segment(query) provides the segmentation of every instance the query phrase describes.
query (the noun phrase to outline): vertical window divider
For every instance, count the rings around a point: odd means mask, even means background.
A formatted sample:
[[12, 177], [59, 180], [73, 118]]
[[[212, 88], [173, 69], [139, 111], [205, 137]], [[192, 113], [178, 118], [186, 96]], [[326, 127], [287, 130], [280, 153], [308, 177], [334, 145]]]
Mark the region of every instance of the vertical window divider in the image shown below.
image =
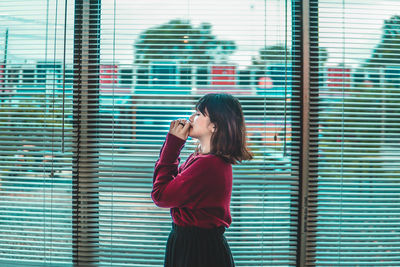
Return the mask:
[[310, 59], [310, 0], [302, 0], [300, 3], [300, 10], [301, 14], [300, 19], [300, 31], [299, 35], [300, 43], [300, 74], [299, 78], [301, 83], [300, 88], [300, 138], [299, 177], [299, 197], [298, 222], [297, 266], [301, 267], [306, 266], [307, 254], [307, 214], [308, 208], [309, 170], [309, 135], [310, 127], [309, 123], [310, 101], [310, 71], [309, 67]]
[[298, 7], [293, 9], [293, 34], [294, 38], [293, 45], [296, 49], [292, 49], [294, 63], [294, 71], [299, 74], [293, 83], [298, 85], [300, 89], [299, 95], [295, 96], [299, 99], [300, 109], [300, 116], [299, 121], [300, 125], [300, 136], [293, 139], [298, 139], [300, 144], [299, 171], [298, 219], [297, 236], [297, 245], [296, 266], [307, 266], [315, 262], [315, 238], [311, 238], [315, 233], [315, 229], [311, 223], [309, 226], [310, 218], [315, 218], [315, 208], [310, 208], [309, 203], [316, 203], [314, 199], [310, 199], [309, 192], [309, 187], [310, 181], [317, 177], [310, 177], [309, 167], [312, 159], [311, 150], [318, 149], [317, 144], [310, 144], [310, 135], [318, 134], [317, 129], [310, 128], [310, 102], [311, 90], [311, 84], [318, 83], [318, 78], [311, 77], [310, 70], [318, 71], [318, 61], [314, 61], [310, 60], [312, 54], [318, 56], [318, 32], [316, 27], [318, 27], [318, 1], [308, 0], [299, 0], [294, 2]]
[[98, 261], [99, 227], [99, 192], [98, 188], [99, 158], [98, 144], [99, 136], [98, 130], [99, 116], [99, 92], [100, 38], [100, 32], [101, 0], [75, 0], [74, 34], [74, 70], [73, 115], [73, 128], [75, 139], [73, 145], [73, 260], [74, 266], [97, 266]]
[[[307, 253], [305, 259], [306, 261], [306, 265], [316, 266], [316, 238], [317, 232], [316, 227], [318, 203], [318, 192], [313, 192], [309, 195], [311, 183], [318, 183], [318, 168], [310, 173], [310, 168], [313, 166], [318, 166], [319, 141], [318, 137], [319, 133], [319, 127], [315, 127], [310, 124], [307, 136], [309, 137], [308, 150], [309, 155], [307, 170], [307, 176], [303, 179], [307, 179], [306, 211], [305, 226], [306, 234], [305, 239]], [[309, 44], [308, 48], [309, 54], [309, 60], [308, 64], [309, 68], [309, 96], [312, 97], [319, 98], [320, 94], [320, 90], [323, 86], [320, 78], [321, 74], [321, 64], [319, 40], [319, 0], [309, 0]], [[309, 109], [307, 110], [308, 120], [311, 124], [311, 108], [314, 110], [320, 110], [317, 103], [320, 101], [310, 101], [309, 98], [308, 105]], [[312, 116], [312, 120], [319, 125], [319, 113], [315, 112]], [[312, 136], [316, 137], [313, 139], [309, 138]]]

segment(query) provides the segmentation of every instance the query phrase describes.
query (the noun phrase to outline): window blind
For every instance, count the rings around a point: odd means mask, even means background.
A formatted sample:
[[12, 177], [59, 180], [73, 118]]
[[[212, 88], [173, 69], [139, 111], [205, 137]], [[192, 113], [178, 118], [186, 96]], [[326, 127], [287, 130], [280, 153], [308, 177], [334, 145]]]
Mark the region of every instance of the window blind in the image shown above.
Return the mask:
[[[244, 110], [250, 148], [255, 155], [255, 160], [234, 166], [234, 185], [231, 205], [233, 222], [226, 235], [238, 266], [293, 266], [299, 263], [299, 246], [303, 233], [298, 224], [306, 219], [305, 244], [306, 265], [394, 266], [399, 260], [399, 187], [397, 181], [399, 174], [399, 79], [398, 42], [399, 30], [398, 3], [393, 0], [378, 5], [370, 1], [342, 0], [300, 1], [192, 1], [107, 1], [83, 0], [69, 1], [45, 0], [25, 1], [1, 2], [0, 51], [0, 215], [0, 264], [57, 266], [82, 265], [109, 266], [161, 266], [163, 261], [165, 244], [172, 223], [168, 210], [155, 207], [150, 198], [153, 168], [171, 120], [189, 116], [197, 100], [208, 92], [228, 92], [239, 98]], [[304, 114], [307, 89], [302, 74], [307, 72], [303, 34], [302, 19], [310, 23], [310, 114]], [[305, 179], [302, 156], [309, 147], [300, 140], [304, 117], [310, 115], [309, 180]], [[181, 155], [181, 163], [194, 151], [195, 141], [189, 138]], [[310, 17], [304, 17], [304, 9], [309, 9]]]
[[[236, 264], [244, 266], [296, 265], [298, 175], [298, 142], [293, 140], [291, 136], [298, 134], [298, 98], [292, 96], [300, 89], [292, 85], [292, 79], [298, 79], [292, 69], [292, 11], [291, 1], [186, 1], [103, 1], [101, 9], [101, 36], [99, 96], [99, 175], [98, 179], [99, 207], [99, 266], [162, 266], [166, 242], [171, 226], [169, 210], [156, 207], [150, 197], [153, 169], [168, 130], [170, 121], [179, 118], [188, 118], [197, 100], [204, 94], [214, 92], [226, 92], [238, 97], [243, 106], [250, 147], [255, 155], [255, 160], [234, 167], [234, 181], [231, 207], [233, 223], [226, 233]], [[196, 141], [189, 138], [181, 154], [181, 164], [194, 150]]]
[[394, 266], [400, 263], [400, 200], [399, 196], [400, 190], [399, 140], [400, 134], [400, 21], [399, 16], [400, 6], [398, 1], [360, 1], [352, 0], [336, 1], [335, 0], [312, 1], [312, 9], [319, 12], [313, 12], [310, 20], [316, 23], [310, 28], [311, 34], [311, 126], [319, 133], [309, 137], [313, 147], [311, 151], [310, 186], [308, 223], [309, 255], [307, 264], [321, 266]]
[[[235, 182], [232, 202], [233, 226], [227, 233], [238, 265], [293, 264], [295, 260], [297, 198], [296, 163], [296, 144], [290, 137], [299, 130], [292, 123], [294, 115], [298, 115], [295, 105], [292, 66], [291, 2], [252, 3], [237, 2], [226, 12], [226, 3], [210, 8], [204, 3], [181, 2], [167, 6], [172, 14], [144, 2], [126, 7], [123, 2], [104, 2], [101, 8], [98, 1], [15, 1], [1, 4], [7, 15], [2, 15], [4, 37], [2, 42], [3, 62], [0, 73], [1, 83], [1, 158], [2, 240], [0, 260], [2, 264], [51, 265], [89, 264], [108, 265], [160, 265], [170, 224], [168, 212], [155, 207], [149, 198], [154, 164], [172, 119], [189, 115], [195, 103], [203, 94], [211, 92], [229, 92], [240, 98], [246, 118], [250, 146], [255, 154], [255, 161], [234, 168]], [[194, 148], [194, 140], [190, 140], [182, 154], [182, 163]], [[154, 23], [159, 13], [167, 13], [166, 17]], [[250, 35], [246, 30], [248, 26], [259, 28]], [[243, 18], [244, 26], [234, 18], [239, 16]], [[137, 11], [135, 18], [127, 14]], [[92, 15], [101, 13], [101, 19]], [[99, 28], [102, 36], [97, 39]], [[203, 16], [213, 12], [210, 18]]]
[[72, 167], [72, 145], [73, 135], [71, 119], [72, 115], [72, 82], [73, 6], [73, 2], [57, 1], [25, 1], [18, 0], [0, 2], [0, 66], [0, 266], [16, 265], [21, 266], [51, 266], [70, 265], [72, 261], [72, 183], [71, 179]]

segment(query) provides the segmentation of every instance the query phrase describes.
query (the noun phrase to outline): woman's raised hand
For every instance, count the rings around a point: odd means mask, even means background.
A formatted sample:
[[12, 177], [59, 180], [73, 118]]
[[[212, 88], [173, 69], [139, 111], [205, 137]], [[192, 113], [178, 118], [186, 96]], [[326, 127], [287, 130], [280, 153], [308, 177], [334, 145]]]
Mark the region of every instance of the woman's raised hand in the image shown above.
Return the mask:
[[171, 122], [169, 132], [170, 133], [184, 140], [187, 140], [189, 133], [190, 128], [191, 126], [189, 121], [184, 119], [179, 119]]

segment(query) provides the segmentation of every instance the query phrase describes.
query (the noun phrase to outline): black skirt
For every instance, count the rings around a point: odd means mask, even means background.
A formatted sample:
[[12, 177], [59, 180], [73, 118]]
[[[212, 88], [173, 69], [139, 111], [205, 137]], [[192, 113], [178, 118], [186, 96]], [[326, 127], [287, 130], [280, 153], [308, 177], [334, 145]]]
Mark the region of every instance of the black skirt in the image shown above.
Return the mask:
[[223, 226], [211, 229], [207, 229], [196, 227], [182, 227], [173, 223], [171, 232], [168, 239], [166, 248], [164, 265], [167, 267], [233, 267], [234, 263], [230, 248], [224, 235], [225, 229]]

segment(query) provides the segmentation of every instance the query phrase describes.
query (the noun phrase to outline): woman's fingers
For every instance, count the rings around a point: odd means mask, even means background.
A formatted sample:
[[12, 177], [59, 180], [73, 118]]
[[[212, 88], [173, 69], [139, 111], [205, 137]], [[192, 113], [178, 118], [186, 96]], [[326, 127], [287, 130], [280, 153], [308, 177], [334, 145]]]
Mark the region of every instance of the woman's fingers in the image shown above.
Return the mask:
[[184, 127], [183, 126], [184, 131], [188, 131], [188, 130], [190, 127], [190, 123], [187, 121], [186, 120]]
[[169, 132], [174, 135], [182, 139], [186, 140], [188, 137], [190, 124], [189, 121], [183, 119], [179, 119], [171, 122]]

